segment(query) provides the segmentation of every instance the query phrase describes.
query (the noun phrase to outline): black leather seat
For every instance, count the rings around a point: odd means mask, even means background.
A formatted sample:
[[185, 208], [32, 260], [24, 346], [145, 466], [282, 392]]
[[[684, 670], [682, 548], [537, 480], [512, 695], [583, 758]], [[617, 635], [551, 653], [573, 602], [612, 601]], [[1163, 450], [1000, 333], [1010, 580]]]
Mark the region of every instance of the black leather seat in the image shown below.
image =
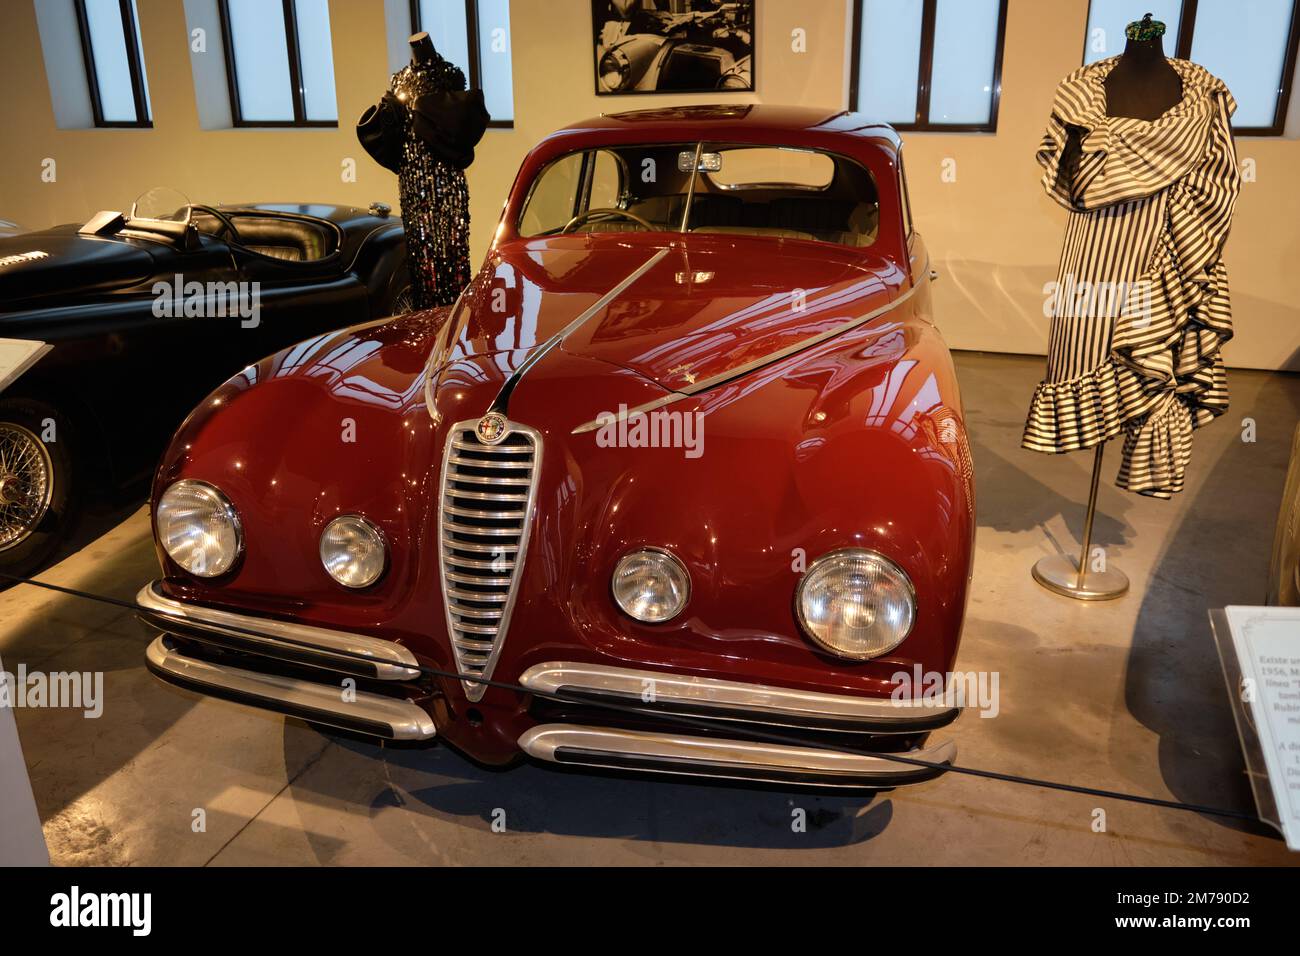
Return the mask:
[[[338, 244], [337, 232], [325, 224], [299, 218], [277, 216], [234, 210], [227, 212], [238, 233], [238, 243], [252, 253], [286, 261], [307, 262], [323, 259], [336, 251]], [[195, 211], [192, 223], [204, 234], [218, 236], [223, 234], [222, 223], [214, 217], [201, 211]]]
[[231, 217], [238, 232], [241, 245], [255, 253], [289, 261], [312, 261], [324, 258], [335, 251], [336, 238], [332, 231], [321, 225], [306, 220], [266, 216], [236, 214]]
[[764, 235], [783, 238], [816, 239], [857, 246], [869, 245], [875, 240], [879, 209], [875, 203], [856, 203], [821, 196], [777, 197], [767, 201], [742, 202], [738, 197], [707, 196], [692, 211], [693, 232]]

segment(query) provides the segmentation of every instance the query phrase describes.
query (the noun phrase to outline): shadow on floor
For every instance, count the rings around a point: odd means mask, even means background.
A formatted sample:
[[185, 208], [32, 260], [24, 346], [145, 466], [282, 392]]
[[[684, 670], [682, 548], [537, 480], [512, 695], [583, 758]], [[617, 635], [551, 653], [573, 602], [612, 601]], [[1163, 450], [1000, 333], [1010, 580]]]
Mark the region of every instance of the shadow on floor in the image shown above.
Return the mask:
[[[1160, 737], [1160, 766], [1165, 781], [1178, 800], [1253, 812], [1254, 806], [1207, 611], [1231, 604], [1259, 605], [1265, 601], [1272, 541], [1289, 452], [1289, 440], [1300, 406], [1300, 376], [1279, 374], [1262, 379], [1257, 387], [1237, 388], [1232, 411], [1195, 434], [1191, 468], [1205, 471], [1190, 505], [1169, 537], [1142, 600], [1129, 655], [1124, 699], [1130, 713]], [[1277, 835], [1271, 828], [1214, 816], [1224, 826]], [[1258, 440], [1252, 444], [1241, 441], [1243, 418], [1255, 420]], [[1253, 383], [1254, 379], [1237, 374], [1237, 382]]]
[[[370, 803], [372, 812], [399, 806], [416, 817], [406, 824], [419, 830], [423, 816], [431, 826], [449, 823], [487, 834], [498, 818], [511, 834], [546, 834], [595, 839], [612, 839], [757, 849], [819, 849], [863, 844], [883, 832], [893, 818], [893, 804], [886, 794], [846, 794], [674, 780], [654, 777], [571, 771], [525, 763], [505, 770], [481, 768], [445, 746], [417, 748], [384, 747], [355, 738], [330, 734], [345, 763], [354, 758], [383, 769], [373, 777], [377, 788]], [[292, 785], [315, 795], [355, 800], [355, 777], [329, 771], [303, 774]], [[294, 765], [301, 756], [287, 748], [310, 745], [308, 740], [286, 737], [286, 765]]]
[[[89, 546], [130, 517], [148, 499], [148, 482], [137, 482], [129, 487], [118, 491], [98, 493], [87, 502], [79, 517], [72, 533], [46, 563], [45, 568], [51, 568], [77, 552]], [[0, 593], [15, 585], [7, 580], [0, 580]]]
[[[976, 477], [977, 524], [1010, 534], [1041, 529], [1058, 552], [1075, 555], [1082, 538], [1092, 460], [1092, 454], [1072, 455], [1068, 464], [1064, 456], [1040, 456], [1060, 468], [1074, 467], [1079, 489], [1077, 496], [1064, 495], [996, 451], [984, 440], [977, 416], [972, 416], [971, 445]], [[1129, 507], [1124, 501], [1114, 502], [1104, 489], [1106, 508], [1098, 507], [1093, 529], [1093, 542], [1108, 549], [1126, 544], [1132, 527], [1121, 517]], [[1068, 540], [1058, 541], [1048, 528], [1049, 522], [1058, 517], [1063, 518], [1070, 535]], [[1033, 452], [1019, 450], [1023, 456], [1032, 456]]]

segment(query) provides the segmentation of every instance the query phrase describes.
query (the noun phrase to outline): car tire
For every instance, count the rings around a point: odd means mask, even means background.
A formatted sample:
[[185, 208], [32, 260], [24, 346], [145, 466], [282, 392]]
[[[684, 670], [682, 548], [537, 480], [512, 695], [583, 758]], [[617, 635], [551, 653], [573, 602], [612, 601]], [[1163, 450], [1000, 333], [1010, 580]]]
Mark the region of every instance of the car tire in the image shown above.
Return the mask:
[[[73, 463], [76, 437], [67, 419], [53, 407], [34, 399], [0, 399], [0, 495], [0, 573], [25, 578], [39, 571], [73, 531], [80, 512], [82, 490]], [[0, 578], [0, 588], [14, 583]]]

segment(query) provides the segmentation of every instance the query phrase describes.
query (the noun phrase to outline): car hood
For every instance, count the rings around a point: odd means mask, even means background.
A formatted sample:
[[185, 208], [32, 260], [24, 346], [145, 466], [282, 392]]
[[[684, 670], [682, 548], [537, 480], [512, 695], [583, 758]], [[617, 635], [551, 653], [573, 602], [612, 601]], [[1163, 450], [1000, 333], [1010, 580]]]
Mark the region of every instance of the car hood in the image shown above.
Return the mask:
[[461, 301], [435, 368], [468, 360], [481, 368], [517, 369], [532, 351], [562, 332], [559, 349], [578, 359], [592, 359], [632, 371], [665, 389], [680, 389], [719, 378], [888, 304], [899, 292], [904, 275], [893, 264], [862, 249], [758, 237], [696, 234], [658, 243], [645, 236], [623, 239], [608, 235], [522, 241], [497, 249]]
[[153, 272], [155, 261], [148, 251], [130, 240], [79, 235], [75, 225], [65, 225], [47, 230], [0, 238], [0, 302], [8, 303], [48, 295], [107, 291], [144, 282]]

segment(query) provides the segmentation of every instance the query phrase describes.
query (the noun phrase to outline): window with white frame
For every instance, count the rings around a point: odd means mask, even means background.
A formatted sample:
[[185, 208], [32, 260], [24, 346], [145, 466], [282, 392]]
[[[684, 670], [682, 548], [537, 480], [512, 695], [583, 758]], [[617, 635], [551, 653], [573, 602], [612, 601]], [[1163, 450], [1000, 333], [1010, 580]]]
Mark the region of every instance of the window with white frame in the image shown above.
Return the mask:
[[74, 0], [94, 124], [98, 127], [152, 127], [151, 110], [138, 26], [138, 17], [134, 0]]
[[232, 120], [234, 126], [336, 126], [338, 121], [328, 0], [219, 0]]
[[992, 132], [996, 130], [1007, 7], [1007, 0], [854, 0], [850, 108], [905, 130]]
[[[1198, 63], [1225, 82], [1239, 107], [1232, 121], [1235, 133], [1249, 135], [1282, 135], [1297, 58], [1297, 0], [1146, 0], [1141, 13], [1151, 12], [1153, 18], [1167, 24], [1164, 45], [1165, 55]], [[1084, 52], [1085, 64], [1123, 53], [1126, 41], [1124, 31], [1126, 24], [1136, 19], [1133, 4], [1116, 0], [1091, 0]]]
[[410, 0], [411, 33], [427, 32], [439, 53], [465, 73], [469, 87], [482, 89], [492, 127], [512, 127], [514, 118], [512, 62], [509, 16], [509, 0]]

